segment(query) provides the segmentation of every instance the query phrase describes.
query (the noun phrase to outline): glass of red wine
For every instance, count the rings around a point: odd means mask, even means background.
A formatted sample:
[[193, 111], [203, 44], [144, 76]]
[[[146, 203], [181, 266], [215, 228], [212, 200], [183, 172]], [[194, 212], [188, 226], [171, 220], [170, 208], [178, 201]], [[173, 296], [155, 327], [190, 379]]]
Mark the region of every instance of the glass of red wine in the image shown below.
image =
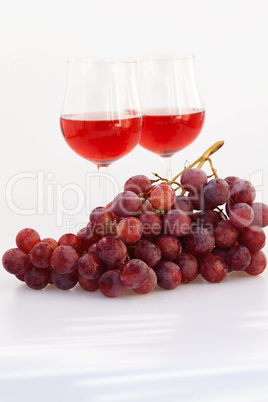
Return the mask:
[[66, 91], [60, 122], [63, 135], [68, 145], [79, 155], [94, 163], [98, 167], [100, 188], [100, 205], [105, 206], [107, 202], [106, 197], [106, 179], [105, 175], [110, 164], [126, 155], [138, 144], [142, 130], [144, 120], [138, 98], [136, 76], [136, 60], [96, 60], [68, 60], [68, 71]]
[[194, 61], [195, 56], [159, 56], [137, 57], [137, 68], [139, 95], [144, 116], [144, 125], [141, 137], [139, 143], [142, 147], [161, 156], [164, 178], [170, 178], [171, 172], [171, 159], [172, 155], [191, 144], [199, 134], [203, 126], [205, 114], [204, 106], [199, 93], [196, 80]]

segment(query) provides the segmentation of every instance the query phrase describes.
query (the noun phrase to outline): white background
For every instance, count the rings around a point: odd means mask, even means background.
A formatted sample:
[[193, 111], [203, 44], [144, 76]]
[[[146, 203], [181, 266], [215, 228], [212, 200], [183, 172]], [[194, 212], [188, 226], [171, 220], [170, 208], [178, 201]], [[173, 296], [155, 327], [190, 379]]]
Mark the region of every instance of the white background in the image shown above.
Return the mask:
[[[95, 172], [95, 165], [77, 156], [65, 143], [60, 132], [59, 120], [66, 82], [66, 60], [70, 58], [113, 57], [160, 53], [195, 54], [197, 77], [206, 108], [206, 121], [202, 132], [193, 144], [173, 157], [172, 166], [174, 174], [182, 169], [186, 160], [193, 161], [215, 141], [224, 140], [226, 145], [212, 158], [220, 176], [235, 175], [252, 179], [258, 190], [258, 199], [268, 203], [267, 177], [268, 173], [267, 143], [268, 121], [268, 61], [267, 50], [268, 28], [268, 2], [264, 0], [235, 0], [222, 2], [209, 0], [134, 0], [86, 0], [67, 1], [0, 0], [0, 129], [2, 144], [0, 148], [1, 178], [1, 253], [14, 246], [15, 235], [22, 227], [35, 227], [42, 237], [58, 237], [66, 231], [66, 215], [60, 225], [61, 208], [53, 203], [50, 210], [48, 200], [56, 199], [56, 191], [62, 191], [72, 182], [85, 191], [85, 174]], [[113, 302], [97, 295], [44, 291], [37, 294], [27, 289], [2, 270], [0, 274], [0, 295], [1, 359], [2, 401], [57, 400], [58, 394], [66, 400], [73, 400], [73, 395], [79, 395], [80, 401], [163, 400], [176, 401], [179, 396], [184, 401], [214, 401], [217, 388], [223, 395], [221, 400], [218, 391], [216, 400], [267, 401], [268, 391], [262, 376], [267, 375], [268, 281], [267, 272], [260, 278], [241, 279], [237, 276], [213, 288], [200, 280], [195, 286], [171, 292], [158, 291], [146, 298], [123, 297]], [[40, 212], [27, 216], [19, 215], [6, 204], [4, 189], [14, 175], [24, 172], [44, 174], [44, 205]], [[127, 178], [134, 174], [148, 174], [161, 170], [160, 159], [138, 146], [131, 154], [113, 164], [109, 170], [121, 189]], [[14, 187], [13, 200], [21, 209], [37, 208], [36, 180], [20, 180]], [[66, 189], [63, 198], [65, 209], [76, 206], [76, 193]], [[34, 379], [33, 384], [42, 389], [42, 396], [34, 400], [27, 386]], [[85, 205], [74, 217], [77, 224], [88, 220]], [[89, 208], [96, 205], [99, 188], [91, 188]], [[225, 347], [234, 353], [237, 366], [227, 353]], [[10, 385], [14, 379], [18, 384], [18, 394]], [[190, 393], [192, 380], [198, 387]], [[199, 334], [200, 349], [193, 334]], [[55, 390], [54, 399], [49, 396], [51, 389]], [[245, 387], [250, 379], [254, 385]], [[209, 388], [212, 376], [214, 386]], [[93, 399], [86, 395], [92, 391]]]

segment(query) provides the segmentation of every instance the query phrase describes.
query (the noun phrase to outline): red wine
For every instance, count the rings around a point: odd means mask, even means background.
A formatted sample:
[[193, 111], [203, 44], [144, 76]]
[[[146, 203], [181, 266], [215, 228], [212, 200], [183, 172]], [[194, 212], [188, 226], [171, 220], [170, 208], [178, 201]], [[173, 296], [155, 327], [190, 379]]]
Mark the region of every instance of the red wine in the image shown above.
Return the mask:
[[204, 111], [194, 112], [186, 114], [181, 114], [167, 115], [160, 111], [154, 112], [155, 114], [151, 113], [145, 114], [143, 131], [139, 143], [141, 146], [164, 157], [169, 157], [179, 150], [184, 148], [194, 141], [200, 132], [204, 121]]
[[93, 162], [98, 166], [107, 166], [116, 160], [126, 155], [138, 144], [143, 126], [143, 116], [138, 115], [133, 112], [129, 112], [124, 115], [122, 119], [118, 117], [112, 120], [103, 118], [104, 114], [100, 115], [68, 115], [62, 116], [60, 120], [62, 132], [67, 143], [77, 154]]

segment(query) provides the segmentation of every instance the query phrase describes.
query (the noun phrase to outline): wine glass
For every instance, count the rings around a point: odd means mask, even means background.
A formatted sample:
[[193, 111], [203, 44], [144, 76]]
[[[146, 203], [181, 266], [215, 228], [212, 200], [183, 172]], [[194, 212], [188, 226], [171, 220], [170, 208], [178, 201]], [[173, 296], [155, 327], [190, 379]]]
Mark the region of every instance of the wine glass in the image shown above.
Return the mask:
[[170, 179], [171, 173], [171, 158], [173, 154], [186, 147], [194, 141], [201, 131], [204, 121], [205, 113], [204, 106], [198, 91], [194, 66], [194, 56], [159, 56], [137, 57], [137, 73], [139, 94], [143, 113], [144, 113], [144, 125], [142, 134], [139, 143], [142, 147], [159, 155], [160, 155], [163, 169], [163, 174], [165, 178]]
[[144, 120], [139, 103], [137, 91], [135, 60], [92, 60], [68, 60], [68, 70], [66, 92], [60, 122], [63, 135], [68, 145], [79, 155], [96, 164], [98, 168], [99, 182], [100, 205], [104, 207], [107, 203], [106, 194], [106, 179], [105, 175], [110, 164], [126, 155], [137, 145], [140, 138]]

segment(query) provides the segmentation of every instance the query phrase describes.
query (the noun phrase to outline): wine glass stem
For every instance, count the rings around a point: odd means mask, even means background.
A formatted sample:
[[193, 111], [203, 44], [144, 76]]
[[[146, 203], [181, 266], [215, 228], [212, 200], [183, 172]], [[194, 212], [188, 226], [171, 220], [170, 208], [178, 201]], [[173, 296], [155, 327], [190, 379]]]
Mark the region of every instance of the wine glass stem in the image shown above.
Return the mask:
[[108, 166], [98, 166], [98, 170], [99, 188], [99, 206], [106, 206], [108, 202], [107, 199], [107, 180]]
[[162, 170], [162, 174], [163, 178], [170, 180], [172, 179], [171, 162], [171, 156], [169, 157], [161, 157]]

